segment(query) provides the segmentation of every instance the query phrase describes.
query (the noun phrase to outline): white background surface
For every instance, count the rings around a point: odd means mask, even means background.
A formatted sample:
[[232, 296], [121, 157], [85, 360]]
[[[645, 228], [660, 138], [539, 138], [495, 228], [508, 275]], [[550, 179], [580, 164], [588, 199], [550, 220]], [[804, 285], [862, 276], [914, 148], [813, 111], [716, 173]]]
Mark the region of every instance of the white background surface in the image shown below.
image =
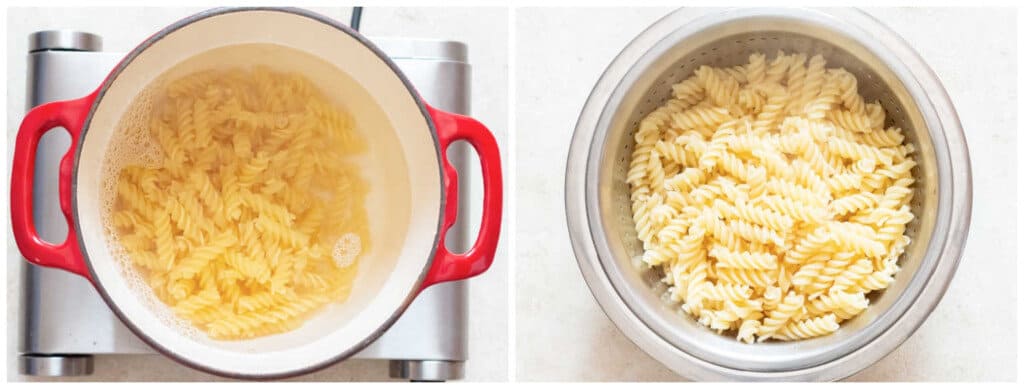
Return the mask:
[[[429, 38], [464, 41], [469, 45], [469, 61], [472, 66], [472, 111], [475, 117], [489, 126], [498, 140], [504, 157], [507, 134], [507, 10], [503, 8], [373, 8], [364, 9], [361, 31], [368, 36]], [[197, 12], [201, 8], [12, 8], [8, 10], [7, 41], [7, 138], [10, 145], [24, 112], [27, 36], [34, 31], [52, 29], [73, 29], [95, 33], [103, 37], [105, 51], [125, 52], [159, 29], [181, 18]], [[507, 309], [509, 302], [507, 296], [507, 251], [501, 242], [493, 268], [470, 282], [469, 360], [466, 364], [466, 379], [472, 381], [503, 381], [507, 379]], [[222, 380], [217, 377], [189, 369], [159, 355], [97, 356], [94, 375], [84, 380], [163, 381]], [[20, 291], [17, 274], [19, 255], [12, 238], [8, 235], [7, 266], [7, 329], [8, 380], [32, 379], [17, 374], [16, 364], [17, 304]], [[295, 380], [379, 380], [388, 378], [387, 361], [357, 361], [345, 362]], [[313, 9], [348, 24], [350, 7]], [[480, 211], [474, 209], [469, 216], [476, 223], [469, 229], [475, 233]], [[471, 170], [478, 175], [479, 167]]]
[[[522, 380], [678, 381], [679, 377], [645, 354], [620, 333], [600, 309], [582, 280], [568, 239], [563, 206], [564, 168], [568, 146], [576, 120], [589, 92], [608, 63], [638, 33], [671, 10], [656, 8], [628, 9], [620, 8], [572, 9], [518, 9], [516, 24], [516, 137], [518, 185], [515, 193], [518, 203], [516, 288], [517, 345], [516, 378]], [[1017, 56], [1015, 19], [1013, 10], [936, 9], [899, 9], [867, 10], [902, 35], [932, 66], [954, 101], [967, 136], [973, 164], [975, 198], [971, 231], [958, 273], [942, 301], [925, 324], [905, 344], [884, 359], [850, 379], [868, 381], [899, 380], [962, 380], [1007, 381], [1016, 378], [1016, 219], [1015, 169]]]

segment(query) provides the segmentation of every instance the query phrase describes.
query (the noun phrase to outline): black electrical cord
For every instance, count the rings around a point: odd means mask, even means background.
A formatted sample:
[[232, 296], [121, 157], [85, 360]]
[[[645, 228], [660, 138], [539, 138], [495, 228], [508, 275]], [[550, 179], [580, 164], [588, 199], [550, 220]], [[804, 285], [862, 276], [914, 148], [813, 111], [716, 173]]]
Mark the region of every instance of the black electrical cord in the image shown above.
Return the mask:
[[359, 32], [361, 18], [363, 7], [357, 6], [353, 8], [350, 23], [350, 27], [355, 30]]

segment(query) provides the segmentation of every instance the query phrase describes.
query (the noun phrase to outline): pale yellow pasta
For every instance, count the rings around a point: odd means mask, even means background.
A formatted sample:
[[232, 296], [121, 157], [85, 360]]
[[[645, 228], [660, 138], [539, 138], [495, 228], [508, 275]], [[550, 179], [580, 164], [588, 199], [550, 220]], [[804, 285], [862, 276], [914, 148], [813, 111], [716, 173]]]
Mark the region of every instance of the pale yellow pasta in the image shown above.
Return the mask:
[[[364, 200], [369, 189], [352, 160], [367, 148], [354, 126], [354, 121], [303, 76], [256, 68], [195, 73], [169, 83], [147, 123], [147, 131], [162, 152], [156, 163], [124, 166], [116, 178], [116, 199], [110, 217], [120, 242], [142, 278], [148, 281], [155, 295], [177, 314], [214, 338], [239, 339], [272, 334], [297, 328], [312, 313], [328, 303], [346, 300], [357, 270], [359, 252], [366, 252], [370, 243]], [[343, 262], [332, 257], [330, 249], [342, 238], [361, 246]]]
[[692, 76], [672, 87], [673, 98], [640, 121], [628, 177], [635, 226], [644, 248], [642, 263], [662, 270], [670, 299], [702, 324], [718, 332], [733, 331], [739, 341], [796, 340], [828, 334], [869, 307], [868, 293], [888, 287], [898, 270], [897, 261], [911, 240], [904, 234], [914, 216], [909, 206], [913, 193], [914, 147], [897, 127], [884, 128], [886, 114], [879, 103], [866, 101], [857, 93], [857, 79], [843, 68], [828, 68], [824, 56], [778, 53], [772, 60], [760, 53], [752, 54], [748, 65], [725, 68], [699, 67]]

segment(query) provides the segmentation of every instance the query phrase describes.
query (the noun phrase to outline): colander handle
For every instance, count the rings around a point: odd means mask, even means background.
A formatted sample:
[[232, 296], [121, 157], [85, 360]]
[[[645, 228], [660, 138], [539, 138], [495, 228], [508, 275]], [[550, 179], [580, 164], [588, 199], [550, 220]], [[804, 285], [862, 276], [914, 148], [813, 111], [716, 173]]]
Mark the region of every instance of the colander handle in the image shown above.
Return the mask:
[[[81, 129], [96, 96], [96, 92], [80, 99], [47, 103], [30, 110], [22, 121], [16, 140], [11, 179], [11, 205], [12, 231], [16, 242], [24, 258], [35, 265], [59, 268], [91, 279], [79, 248], [71, 210], [71, 185], [74, 156], [73, 152], [78, 142]], [[63, 127], [71, 136], [71, 146], [61, 160], [59, 167], [59, 195], [60, 205], [68, 226], [68, 235], [61, 244], [50, 243], [39, 237], [33, 219], [33, 192], [36, 156], [38, 144], [43, 134], [56, 127]]]
[[[439, 110], [429, 106], [427, 108], [435, 124], [441, 150], [446, 200], [442, 230], [439, 233], [438, 247], [431, 267], [422, 285], [420, 290], [436, 283], [465, 279], [479, 274], [487, 270], [493, 261], [499, 236], [502, 214], [502, 177], [499, 150], [494, 136], [483, 124], [472, 118]], [[457, 218], [458, 200], [458, 179], [457, 172], [448, 160], [447, 151], [452, 142], [465, 139], [474, 148], [479, 156], [483, 181], [483, 214], [477, 239], [469, 250], [461, 254], [452, 253], [447, 249], [445, 237]]]

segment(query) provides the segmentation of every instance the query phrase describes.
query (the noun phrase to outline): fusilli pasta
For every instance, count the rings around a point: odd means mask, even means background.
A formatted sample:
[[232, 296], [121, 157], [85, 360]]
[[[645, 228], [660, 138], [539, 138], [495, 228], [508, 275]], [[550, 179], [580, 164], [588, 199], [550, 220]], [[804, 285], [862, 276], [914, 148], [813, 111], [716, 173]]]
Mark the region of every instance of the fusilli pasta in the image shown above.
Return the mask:
[[[144, 129], [162, 152], [156, 163], [125, 165], [116, 176], [116, 200], [107, 218], [135, 269], [150, 284], [155, 295], [177, 314], [214, 338], [237, 339], [267, 335], [297, 328], [305, 318], [327, 303], [346, 300], [358, 267], [357, 256], [369, 247], [370, 240], [364, 200], [369, 188], [350, 159], [367, 149], [351, 118], [303, 76], [258, 68], [200, 72], [172, 81], [163, 89], [164, 97]], [[332, 257], [331, 248], [341, 241], [358, 246], [342, 260]]]
[[905, 229], [914, 217], [909, 207], [913, 189], [914, 148], [898, 127], [883, 128], [886, 114], [879, 103], [866, 101], [857, 92], [857, 79], [843, 68], [827, 68], [824, 57], [779, 52], [773, 60], [755, 52], [745, 66], [717, 69], [702, 65], [691, 77], [673, 87], [673, 99], [640, 121], [628, 179], [637, 232], [644, 244], [643, 263], [663, 270], [670, 298], [701, 323], [718, 332], [734, 330], [739, 341], [794, 340], [825, 335], [838, 330], [840, 324], [868, 308], [870, 292], [888, 287], [898, 269], [896, 261], [910, 241]]

